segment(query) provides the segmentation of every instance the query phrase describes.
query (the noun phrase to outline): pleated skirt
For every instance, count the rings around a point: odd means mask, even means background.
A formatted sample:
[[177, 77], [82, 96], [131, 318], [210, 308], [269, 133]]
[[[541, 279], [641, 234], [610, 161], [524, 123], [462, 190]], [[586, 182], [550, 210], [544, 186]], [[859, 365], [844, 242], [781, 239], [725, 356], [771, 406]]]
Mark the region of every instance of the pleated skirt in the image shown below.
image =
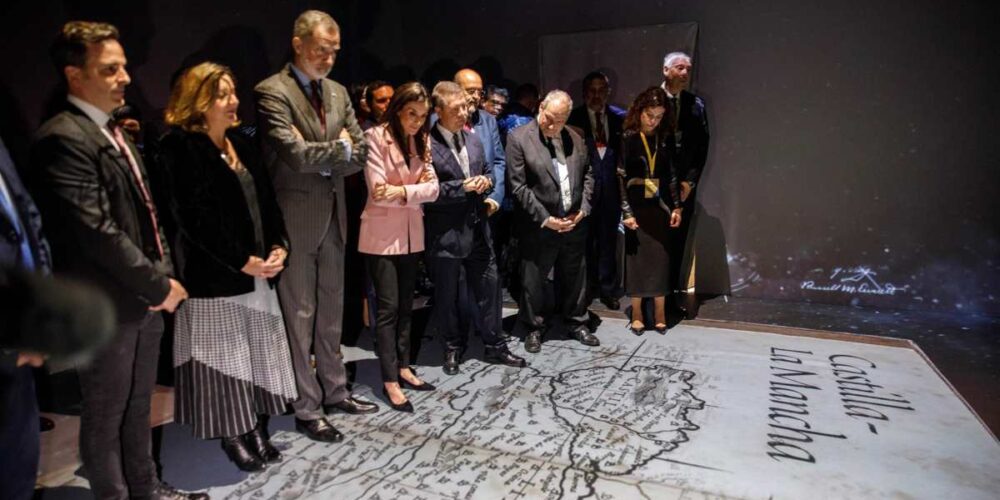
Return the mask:
[[174, 327], [175, 421], [192, 426], [194, 436], [203, 439], [241, 435], [254, 429], [258, 414], [278, 415], [283, 413], [287, 404], [298, 398], [286, 332], [276, 294], [262, 278], [256, 278], [254, 292], [233, 297], [188, 299], [178, 308]]

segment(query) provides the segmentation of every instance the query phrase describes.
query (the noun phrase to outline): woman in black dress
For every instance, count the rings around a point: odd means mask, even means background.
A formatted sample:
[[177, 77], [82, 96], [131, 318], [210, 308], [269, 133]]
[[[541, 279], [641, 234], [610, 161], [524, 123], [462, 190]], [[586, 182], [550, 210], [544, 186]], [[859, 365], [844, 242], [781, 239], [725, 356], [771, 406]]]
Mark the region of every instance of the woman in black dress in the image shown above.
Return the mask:
[[662, 334], [666, 333], [665, 297], [672, 289], [669, 277], [670, 259], [680, 257], [669, 255], [671, 230], [679, 227], [681, 220], [681, 208], [677, 178], [670, 157], [670, 150], [666, 135], [659, 125], [668, 111], [666, 93], [659, 87], [651, 87], [637, 96], [627, 112], [623, 127], [621, 166], [619, 171], [622, 196], [623, 224], [628, 230], [625, 235], [625, 292], [631, 299], [632, 307], [630, 329], [639, 336], [644, 330], [642, 298], [654, 298], [655, 329]]

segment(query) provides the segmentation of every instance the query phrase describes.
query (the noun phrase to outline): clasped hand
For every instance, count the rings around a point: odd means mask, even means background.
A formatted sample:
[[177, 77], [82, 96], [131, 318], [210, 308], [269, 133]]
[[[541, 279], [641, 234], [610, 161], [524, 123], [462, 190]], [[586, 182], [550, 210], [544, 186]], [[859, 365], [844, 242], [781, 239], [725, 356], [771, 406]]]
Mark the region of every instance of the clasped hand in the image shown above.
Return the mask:
[[584, 217], [583, 213], [578, 211], [579, 212], [574, 212], [565, 217], [558, 217], [550, 216], [546, 221], [544, 226], [559, 233], [564, 233], [573, 230], [576, 226]]
[[275, 247], [270, 253], [267, 259], [265, 260], [257, 256], [250, 256], [247, 262], [241, 270], [244, 273], [256, 277], [268, 279], [277, 276], [284, 268], [284, 262], [287, 256], [287, 253], [284, 248]]
[[482, 194], [492, 186], [490, 179], [482, 175], [466, 178], [463, 182], [463, 187], [466, 192], [474, 192], [478, 194]]

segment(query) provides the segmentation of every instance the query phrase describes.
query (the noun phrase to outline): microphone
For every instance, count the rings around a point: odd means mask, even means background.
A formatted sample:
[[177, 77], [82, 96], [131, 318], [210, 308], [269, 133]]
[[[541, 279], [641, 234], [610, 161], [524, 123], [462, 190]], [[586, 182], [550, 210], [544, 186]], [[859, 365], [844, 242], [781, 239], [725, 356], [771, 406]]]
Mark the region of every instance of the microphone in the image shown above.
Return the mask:
[[48, 355], [51, 360], [61, 364], [76, 364], [88, 362], [99, 349], [112, 339], [116, 331], [116, 317], [114, 305], [103, 292], [92, 286], [73, 281], [10, 268], [2, 268], [0, 272], [0, 339], [0, 347], [11, 350], [35, 352]]

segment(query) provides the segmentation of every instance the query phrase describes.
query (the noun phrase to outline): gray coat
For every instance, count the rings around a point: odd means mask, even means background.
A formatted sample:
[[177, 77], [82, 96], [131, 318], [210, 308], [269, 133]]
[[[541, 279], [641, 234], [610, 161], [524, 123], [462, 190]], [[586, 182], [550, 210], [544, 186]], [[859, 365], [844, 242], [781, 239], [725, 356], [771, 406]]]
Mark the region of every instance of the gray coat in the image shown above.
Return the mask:
[[[327, 78], [323, 79], [323, 101], [326, 117], [326, 135], [321, 134], [322, 128], [313, 107], [296, 80], [289, 63], [281, 71], [259, 83], [255, 88], [258, 124], [265, 164], [271, 175], [277, 199], [283, 214], [294, 252], [297, 240], [304, 243], [306, 248], [316, 248], [326, 232], [331, 221], [335, 200], [341, 234], [346, 236], [346, 198], [344, 194], [344, 177], [361, 171], [367, 159], [367, 145], [344, 86]], [[336, 140], [345, 127], [352, 138], [353, 145], [350, 160], [345, 160], [344, 144]], [[299, 139], [292, 130], [293, 125], [305, 139]], [[328, 170], [332, 175], [326, 178], [321, 173]]]

